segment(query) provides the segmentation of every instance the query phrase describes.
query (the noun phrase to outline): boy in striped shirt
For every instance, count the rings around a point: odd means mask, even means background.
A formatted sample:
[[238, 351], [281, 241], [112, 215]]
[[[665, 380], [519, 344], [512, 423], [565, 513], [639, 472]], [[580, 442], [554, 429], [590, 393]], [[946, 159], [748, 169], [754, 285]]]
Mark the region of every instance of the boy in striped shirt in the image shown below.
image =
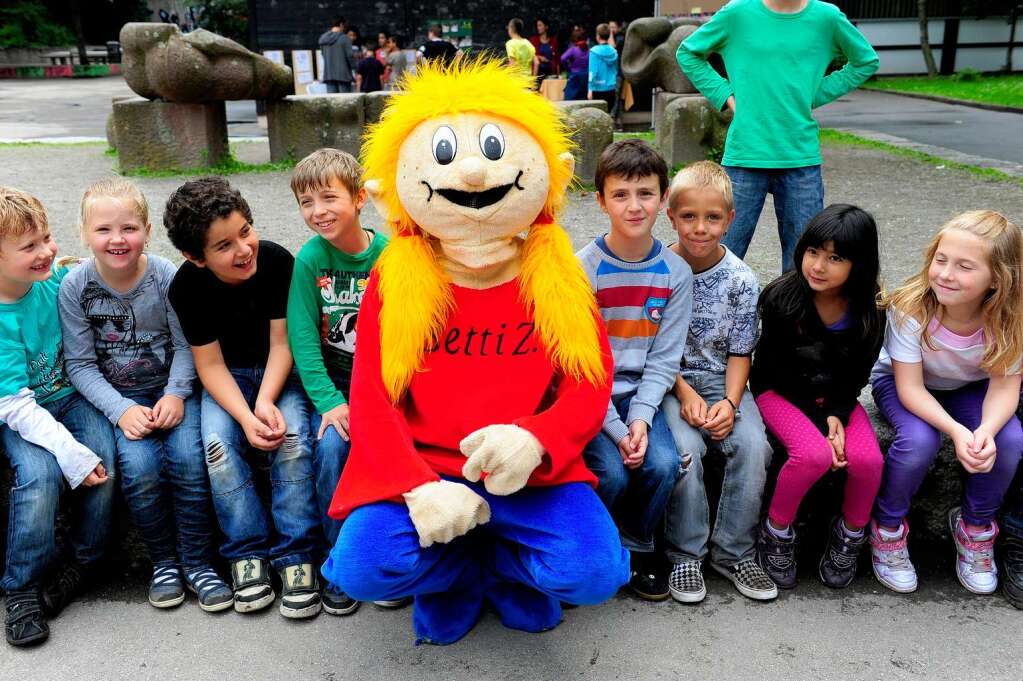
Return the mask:
[[601, 433], [589, 443], [584, 452], [586, 463], [599, 480], [597, 492], [618, 523], [623, 544], [632, 554], [633, 572], [629, 587], [642, 598], [661, 601], [669, 596], [666, 571], [654, 559], [654, 534], [682, 466], [667, 425], [659, 409], [663, 396], [674, 384], [691, 316], [693, 275], [687, 263], [652, 236], [654, 222], [666, 199], [668, 180], [666, 163], [649, 144], [634, 138], [611, 144], [599, 158], [595, 180], [597, 201], [610, 220], [610, 230], [577, 253], [595, 291], [600, 312], [606, 324], [615, 364], [612, 395]]

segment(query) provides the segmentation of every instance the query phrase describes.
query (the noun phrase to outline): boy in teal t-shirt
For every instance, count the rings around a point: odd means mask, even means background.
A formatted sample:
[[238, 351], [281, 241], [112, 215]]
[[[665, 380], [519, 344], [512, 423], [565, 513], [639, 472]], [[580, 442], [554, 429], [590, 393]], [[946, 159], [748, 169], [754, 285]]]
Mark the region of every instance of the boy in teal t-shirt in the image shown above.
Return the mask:
[[[348, 394], [356, 345], [356, 320], [371, 269], [387, 242], [386, 236], [362, 228], [359, 217], [367, 195], [361, 184], [362, 168], [351, 154], [333, 149], [320, 149], [299, 162], [294, 169], [291, 184], [305, 222], [316, 234], [300, 250], [295, 260], [287, 308], [288, 335], [293, 357], [303, 385], [314, 407], [311, 413], [310, 432], [314, 434], [314, 465], [318, 506], [328, 550], [336, 542], [341, 523], [328, 517], [327, 512], [350, 448]], [[330, 614], [345, 615], [355, 611], [359, 604], [334, 585], [327, 584], [322, 595], [323, 608]]]
[[[8, 644], [19, 646], [37, 643], [49, 637], [47, 618], [54, 616], [83, 589], [88, 575], [103, 553], [110, 521], [114, 485], [106, 484], [115, 464], [113, 431], [106, 417], [74, 390], [65, 372], [57, 300], [59, 285], [68, 269], [54, 265], [57, 248], [50, 235], [44, 208], [34, 196], [0, 185], [0, 424], [0, 441], [16, 477], [11, 488], [6, 566], [0, 585], [5, 594], [5, 633]], [[64, 486], [76, 490], [70, 560], [60, 564], [46, 583], [42, 580], [57, 558], [54, 521]]]
[[[818, 127], [810, 112], [856, 88], [878, 69], [878, 57], [868, 42], [836, 6], [819, 0], [732, 0], [679, 46], [676, 57], [685, 74], [716, 108], [730, 107], [735, 115], [728, 131], [722, 163], [733, 183], [736, 217], [722, 243], [740, 258], [745, 256], [768, 192], [773, 194], [782, 250], [782, 271], [792, 270], [794, 247], [807, 221], [824, 207]], [[722, 79], [706, 60], [711, 53], [721, 54], [729, 76]], [[843, 67], [825, 76], [828, 67], [838, 56], [847, 59]]]

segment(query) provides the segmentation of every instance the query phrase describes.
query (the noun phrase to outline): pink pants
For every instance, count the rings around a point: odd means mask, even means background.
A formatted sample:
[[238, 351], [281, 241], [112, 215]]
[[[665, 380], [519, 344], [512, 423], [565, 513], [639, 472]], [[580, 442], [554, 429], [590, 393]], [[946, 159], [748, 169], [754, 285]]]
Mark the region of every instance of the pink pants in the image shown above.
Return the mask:
[[[769, 509], [769, 518], [775, 525], [783, 527], [791, 525], [796, 517], [800, 503], [811, 487], [831, 469], [832, 451], [829, 441], [799, 409], [773, 391], [767, 391], [755, 399], [767, 428], [781, 442], [789, 456], [780, 471]], [[848, 526], [864, 527], [869, 521], [873, 504], [880, 485], [883, 460], [871, 422], [862, 406], [856, 405], [844, 430], [847, 479], [843, 505], [843, 515]]]

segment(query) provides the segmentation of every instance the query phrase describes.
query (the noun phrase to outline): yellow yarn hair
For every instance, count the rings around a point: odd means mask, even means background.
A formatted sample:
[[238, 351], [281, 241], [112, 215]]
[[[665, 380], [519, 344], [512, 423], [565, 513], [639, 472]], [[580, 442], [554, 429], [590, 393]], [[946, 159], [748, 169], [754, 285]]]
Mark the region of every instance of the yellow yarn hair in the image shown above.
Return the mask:
[[371, 127], [364, 141], [362, 156], [366, 179], [379, 182], [378, 201], [383, 204], [396, 234], [376, 263], [382, 304], [379, 318], [383, 382], [393, 402], [399, 400], [416, 372], [421, 370], [427, 349], [437, 341], [454, 306], [448, 278], [425, 235], [400, 203], [396, 183], [401, 142], [421, 123], [439, 116], [476, 112], [506, 119], [524, 127], [540, 145], [549, 169], [550, 183], [545, 205], [532, 224], [521, 255], [520, 296], [532, 314], [537, 333], [552, 363], [569, 377], [595, 383], [607, 380], [600, 349], [596, 304], [588, 280], [573, 253], [569, 239], [554, 219], [561, 207], [572, 175], [560, 158], [573, 147], [563, 120], [557, 108], [531, 90], [533, 79], [493, 61], [472, 59], [446, 66], [435, 63], [418, 67], [416, 74], [402, 80], [401, 94], [390, 97], [379, 123]]

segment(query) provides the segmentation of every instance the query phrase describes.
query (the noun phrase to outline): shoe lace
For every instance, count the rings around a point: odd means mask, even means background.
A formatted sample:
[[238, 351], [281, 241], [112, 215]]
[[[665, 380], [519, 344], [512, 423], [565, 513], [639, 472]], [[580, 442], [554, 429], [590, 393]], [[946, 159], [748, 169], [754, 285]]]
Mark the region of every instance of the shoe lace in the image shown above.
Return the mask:
[[154, 585], [160, 586], [169, 585], [179, 582], [180, 578], [180, 572], [176, 566], [159, 566], [154, 568], [152, 581]]
[[971, 571], [975, 573], [987, 573], [994, 571], [994, 539], [982, 541], [972, 540], [965, 536], [960, 536], [958, 540], [963, 561], [968, 564]]
[[883, 545], [879, 548], [878, 555], [883, 565], [897, 571], [906, 571], [913, 570], [908, 551], [904, 540], [887, 543], [891, 546], [888, 548]]
[[201, 598], [205, 597], [212, 590], [222, 587], [226, 588], [226, 584], [220, 578], [212, 568], [206, 567], [201, 567], [194, 570], [187, 572], [186, 576], [192, 586]]

